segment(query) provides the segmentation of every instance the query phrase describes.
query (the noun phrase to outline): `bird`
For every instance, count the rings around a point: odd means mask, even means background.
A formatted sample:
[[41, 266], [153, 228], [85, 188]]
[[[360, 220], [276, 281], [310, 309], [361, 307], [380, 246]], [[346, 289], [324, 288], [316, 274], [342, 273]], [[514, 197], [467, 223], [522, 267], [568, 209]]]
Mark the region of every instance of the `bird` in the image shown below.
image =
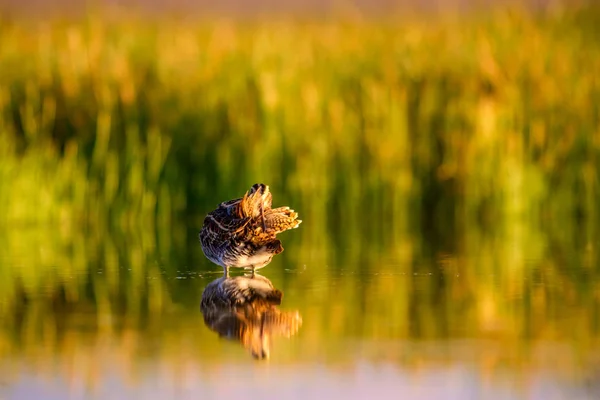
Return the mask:
[[220, 203], [216, 209], [208, 213], [204, 219], [202, 228], [199, 233], [199, 238], [203, 252], [210, 261], [223, 267], [227, 277], [231, 267], [248, 269], [253, 272], [257, 269], [262, 268], [271, 262], [272, 258], [283, 251], [282, 242], [275, 237], [280, 233], [298, 227], [302, 221], [294, 210], [287, 207], [272, 208], [272, 195], [268, 186], [262, 183], [255, 183], [242, 197]]
[[270, 280], [258, 274], [247, 274], [243, 276], [229, 277], [225, 275], [209, 283], [202, 292], [201, 309], [205, 324], [223, 338], [240, 342], [252, 355], [257, 360], [269, 359], [272, 339], [276, 336], [291, 337], [297, 333], [302, 324], [302, 318], [298, 311], [282, 311], [278, 307], [281, 303], [283, 293], [274, 287]]

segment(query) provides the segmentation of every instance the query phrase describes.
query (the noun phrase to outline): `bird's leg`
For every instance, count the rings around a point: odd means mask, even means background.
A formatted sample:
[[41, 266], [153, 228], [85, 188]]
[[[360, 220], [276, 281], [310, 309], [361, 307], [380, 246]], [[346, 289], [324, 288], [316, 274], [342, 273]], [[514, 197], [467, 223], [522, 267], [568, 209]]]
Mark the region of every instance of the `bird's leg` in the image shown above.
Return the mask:
[[255, 267], [253, 264], [251, 267], [251, 278], [254, 278], [255, 276]]
[[225, 277], [228, 278], [229, 278], [229, 266], [224, 267], [225, 271], [224, 270], [225, 274]]

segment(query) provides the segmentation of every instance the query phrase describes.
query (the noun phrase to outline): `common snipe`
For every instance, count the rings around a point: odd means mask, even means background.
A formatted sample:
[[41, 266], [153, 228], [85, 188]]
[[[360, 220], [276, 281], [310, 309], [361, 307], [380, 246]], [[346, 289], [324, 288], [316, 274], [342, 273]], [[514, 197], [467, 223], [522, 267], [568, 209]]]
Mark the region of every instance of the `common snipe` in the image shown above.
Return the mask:
[[209, 213], [205, 218], [199, 237], [203, 251], [208, 259], [224, 268], [227, 275], [230, 267], [240, 267], [253, 270], [264, 267], [272, 260], [273, 256], [282, 252], [283, 248], [276, 235], [286, 230], [298, 227], [302, 220], [297, 220], [298, 214], [288, 207], [271, 208], [272, 202], [272, 196], [267, 185], [261, 184], [254, 184], [245, 194], [242, 198], [226, 201], [220, 204], [217, 209]]

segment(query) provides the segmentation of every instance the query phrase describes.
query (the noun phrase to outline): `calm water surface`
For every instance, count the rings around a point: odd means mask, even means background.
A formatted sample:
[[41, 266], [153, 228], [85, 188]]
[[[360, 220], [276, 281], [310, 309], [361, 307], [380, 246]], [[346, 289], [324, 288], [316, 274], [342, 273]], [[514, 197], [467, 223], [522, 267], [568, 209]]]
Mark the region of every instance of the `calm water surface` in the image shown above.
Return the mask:
[[[311, 397], [361, 399], [376, 396], [422, 399], [591, 399], [600, 396], [600, 355], [598, 343], [599, 279], [595, 242], [585, 235], [580, 238], [558, 237], [541, 229], [515, 227], [502, 234], [471, 232], [442, 240], [426, 233], [402, 233], [383, 242], [319, 236], [307, 228], [282, 235], [286, 250], [251, 281], [237, 282], [260, 290], [280, 290], [283, 296], [279, 304], [264, 304], [235, 313], [215, 306], [209, 316], [201, 304], [203, 289], [223, 276], [218, 268], [205, 260], [192, 228], [178, 232], [80, 233], [39, 227], [21, 227], [0, 236], [1, 289], [0, 372], [0, 399], [85, 399], [256, 398], [303, 399]], [[258, 351], [269, 357], [259, 361], [252, 355]]]

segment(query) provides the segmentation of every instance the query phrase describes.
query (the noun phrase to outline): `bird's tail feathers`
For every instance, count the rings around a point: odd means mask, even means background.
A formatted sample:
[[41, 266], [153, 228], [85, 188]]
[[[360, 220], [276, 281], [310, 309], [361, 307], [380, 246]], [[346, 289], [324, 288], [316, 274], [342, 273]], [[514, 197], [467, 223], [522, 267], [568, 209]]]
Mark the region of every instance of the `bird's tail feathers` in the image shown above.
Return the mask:
[[265, 214], [265, 224], [267, 233], [277, 234], [290, 229], [297, 228], [302, 221], [298, 219], [298, 213], [288, 207], [281, 207], [268, 210]]

